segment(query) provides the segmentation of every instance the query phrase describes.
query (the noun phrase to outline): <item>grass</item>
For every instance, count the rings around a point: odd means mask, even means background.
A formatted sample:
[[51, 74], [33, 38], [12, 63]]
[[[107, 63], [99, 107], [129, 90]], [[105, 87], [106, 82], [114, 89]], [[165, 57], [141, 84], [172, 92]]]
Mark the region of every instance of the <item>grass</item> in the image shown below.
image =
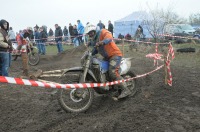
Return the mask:
[[[183, 44], [172, 44], [173, 47], [175, 52], [175, 58], [172, 62], [172, 65], [180, 66], [181, 67], [183, 66], [191, 68], [199, 67], [200, 65], [200, 44], [189, 43], [185, 43]], [[129, 46], [125, 46], [124, 49], [124, 53], [125, 57], [128, 57], [130, 52], [134, 52], [134, 56], [138, 56], [142, 55], [144, 56], [150, 53], [155, 53], [155, 45], [149, 46], [144, 45], [140, 45], [138, 48], [138, 53], [137, 51], [136, 53], [134, 48], [133, 51], [131, 51], [129, 50]], [[175, 51], [180, 48], [195, 48], [196, 50], [196, 52], [188, 53], [180, 53]], [[168, 47], [166, 46], [164, 47], [159, 47], [159, 48], [158, 52], [162, 54], [163, 54], [162, 50], [167, 51], [168, 51]], [[123, 49], [120, 43], [118, 46], [122, 51]], [[128, 45], [126, 42], [125, 45]]]
[[[46, 54], [49, 55], [56, 55], [58, 52], [57, 46], [54, 44], [55, 45], [50, 45], [46, 46]], [[64, 43], [63, 47], [64, 51], [70, 49], [74, 48], [74, 46], [72, 45], [65, 45]]]

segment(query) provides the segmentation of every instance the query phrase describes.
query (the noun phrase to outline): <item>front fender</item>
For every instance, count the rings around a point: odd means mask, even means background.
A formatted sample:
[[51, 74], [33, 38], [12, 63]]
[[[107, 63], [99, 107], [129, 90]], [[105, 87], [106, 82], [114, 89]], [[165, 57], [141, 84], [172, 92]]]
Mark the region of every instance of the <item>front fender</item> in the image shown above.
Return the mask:
[[[81, 71], [83, 71], [83, 67], [72, 67], [74, 68], [65, 69], [60, 77], [64, 76], [64, 74], [66, 74], [68, 72]], [[95, 81], [96, 83], [97, 81], [97, 80], [93, 72], [89, 69], [88, 68], [88, 73]]]

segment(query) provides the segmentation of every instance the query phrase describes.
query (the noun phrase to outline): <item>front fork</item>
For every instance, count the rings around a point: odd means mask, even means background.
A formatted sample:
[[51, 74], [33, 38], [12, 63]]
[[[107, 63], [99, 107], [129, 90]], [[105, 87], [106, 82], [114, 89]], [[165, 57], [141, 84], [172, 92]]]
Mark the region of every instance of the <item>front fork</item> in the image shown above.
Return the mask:
[[[89, 55], [84, 66], [83, 67], [83, 72], [80, 76], [79, 83], [85, 83], [86, 82], [86, 78], [88, 71], [88, 70], [90, 63], [90, 58]], [[83, 98], [81, 99], [85, 98], [86, 94], [84, 91], [84, 89], [76, 89], [75, 96], [79, 98]]]
[[[80, 80], [79, 80], [79, 83], [85, 83], [86, 80], [86, 76], [88, 72], [89, 66], [90, 65], [90, 57], [91, 55], [88, 56], [86, 61], [83, 67], [83, 73], [81, 74]], [[90, 53], [91, 54], [91, 53]]]

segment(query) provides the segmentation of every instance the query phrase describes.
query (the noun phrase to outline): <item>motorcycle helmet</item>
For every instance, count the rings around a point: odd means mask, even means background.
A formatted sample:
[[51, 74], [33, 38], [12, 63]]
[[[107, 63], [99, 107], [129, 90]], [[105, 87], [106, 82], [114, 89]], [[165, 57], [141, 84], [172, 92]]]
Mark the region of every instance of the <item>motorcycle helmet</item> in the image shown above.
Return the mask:
[[92, 31], [96, 31], [97, 26], [96, 28], [96, 26], [92, 24], [88, 24], [85, 28], [85, 30], [84, 34], [87, 34]]

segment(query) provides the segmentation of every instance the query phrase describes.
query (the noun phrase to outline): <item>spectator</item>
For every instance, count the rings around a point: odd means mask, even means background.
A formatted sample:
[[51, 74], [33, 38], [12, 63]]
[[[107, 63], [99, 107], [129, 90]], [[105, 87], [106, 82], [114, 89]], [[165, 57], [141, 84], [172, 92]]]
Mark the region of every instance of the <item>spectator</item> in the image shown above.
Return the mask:
[[109, 30], [112, 34], [113, 37], [113, 29], [114, 29], [113, 25], [109, 19], [108, 24], [108, 32]]
[[49, 31], [48, 36], [51, 37], [55, 34], [54, 33], [52, 29], [50, 27]]
[[98, 26], [100, 30], [104, 28], [105, 28], [105, 26], [101, 21], [100, 19], [99, 22], [97, 25]]
[[9, 23], [5, 20], [2, 19], [0, 22], [0, 28], [1, 26], [0, 31], [0, 76], [9, 76], [9, 68], [11, 64], [11, 56], [10, 52], [12, 49], [12, 44], [10, 40], [9, 39], [8, 35]]
[[74, 37], [73, 39], [74, 47], [80, 46], [78, 45], [80, 44], [78, 39], [79, 35], [78, 32], [77, 27], [75, 24], [73, 27], [73, 31]]
[[[84, 35], [85, 41], [85, 43], [87, 43], [89, 38], [88, 37], [87, 35]], [[91, 23], [87, 22], [86, 25], [86, 27]], [[85, 30], [86, 30], [86, 29], [85, 28]]]
[[125, 35], [125, 39], [130, 40], [131, 40], [131, 35], [129, 33]]
[[77, 20], [78, 26], [77, 28], [78, 32], [78, 36], [79, 34], [78, 38], [79, 44], [83, 44], [83, 39], [82, 38], [84, 31], [84, 27], [80, 20]]
[[40, 49], [40, 53], [41, 55], [45, 55], [46, 53], [46, 49], [45, 44], [47, 37], [47, 36], [44, 30], [44, 27], [40, 27], [39, 30], [40, 30], [39, 35], [39, 44], [38, 44]]
[[124, 38], [124, 34], [123, 36], [120, 32], [118, 36], [119, 39], [123, 39]]
[[35, 28], [38, 30], [39, 28], [40, 27], [36, 24]]
[[34, 34], [35, 42], [37, 46], [38, 50], [38, 53], [41, 54], [41, 51], [39, 43], [39, 32], [37, 27], [35, 25], [34, 30]]
[[138, 27], [141, 29], [141, 38], [144, 38], [145, 35], [143, 34], [143, 30], [142, 26], [139, 25]]
[[44, 31], [47, 37], [48, 37], [47, 28], [47, 26], [45, 25], [41, 26], [43, 27], [43, 31]]
[[143, 35], [142, 36], [143, 32], [142, 34], [143, 30], [142, 27], [139, 25], [136, 31], [135, 36], [137, 42], [141, 40], [140, 39]]
[[9, 29], [8, 36], [11, 42], [16, 41], [16, 37], [14, 32], [11, 26]]
[[72, 44], [73, 42], [74, 33], [73, 30], [73, 25], [72, 27], [71, 23], [69, 23], [69, 29], [68, 27], [70, 36], [71, 42]]
[[67, 41], [68, 39], [68, 30], [66, 26], [65, 25], [63, 31], [64, 37], [64, 41]]
[[59, 54], [63, 52], [62, 39], [63, 34], [62, 30], [60, 26], [57, 25], [59, 24], [55, 24], [55, 40], [57, 44], [58, 54]]
[[54, 37], [54, 33], [52, 29], [50, 27], [48, 34], [48, 42], [51, 46], [54, 42], [55, 38]]

